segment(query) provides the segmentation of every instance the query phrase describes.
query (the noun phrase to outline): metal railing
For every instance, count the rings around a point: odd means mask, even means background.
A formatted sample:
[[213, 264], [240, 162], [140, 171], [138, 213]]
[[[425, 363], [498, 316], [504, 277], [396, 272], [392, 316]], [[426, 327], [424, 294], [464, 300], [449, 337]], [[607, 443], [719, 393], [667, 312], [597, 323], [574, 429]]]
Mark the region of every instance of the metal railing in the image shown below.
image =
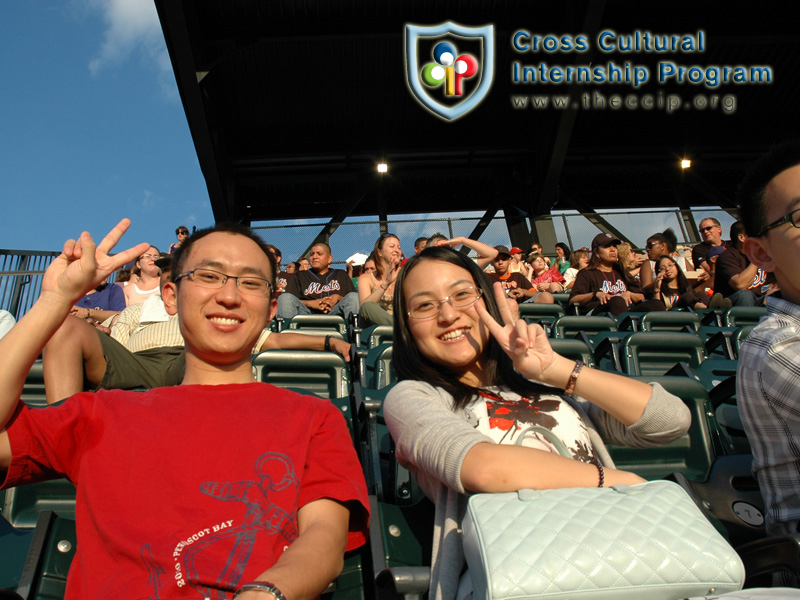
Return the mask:
[[8, 311], [18, 319], [26, 312], [38, 297], [41, 290], [42, 275], [53, 259], [58, 256], [60, 252], [26, 251], [0, 250], [0, 308]]

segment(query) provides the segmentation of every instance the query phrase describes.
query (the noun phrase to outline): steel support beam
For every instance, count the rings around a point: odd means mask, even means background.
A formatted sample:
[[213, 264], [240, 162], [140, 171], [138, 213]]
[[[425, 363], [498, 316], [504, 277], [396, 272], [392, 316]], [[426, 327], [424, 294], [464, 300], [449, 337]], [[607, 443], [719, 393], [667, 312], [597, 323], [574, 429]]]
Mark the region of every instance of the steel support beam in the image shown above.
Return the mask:
[[326, 224], [303, 252], [301, 256], [307, 255], [315, 244], [321, 242], [328, 243], [332, 235], [366, 195], [374, 187], [374, 179], [370, 177], [365, 177], [360, 182], [355, 191], [346, 202], [342, 204], [337, 212]]

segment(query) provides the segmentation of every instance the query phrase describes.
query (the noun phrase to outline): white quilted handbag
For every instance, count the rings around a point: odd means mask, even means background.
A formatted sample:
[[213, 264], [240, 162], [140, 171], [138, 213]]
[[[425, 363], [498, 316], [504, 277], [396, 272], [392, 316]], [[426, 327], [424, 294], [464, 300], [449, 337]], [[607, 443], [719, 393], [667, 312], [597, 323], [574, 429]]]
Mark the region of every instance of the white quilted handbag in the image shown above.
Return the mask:
[[469, 498], [467, 512], [463, 521], [463, 543], [476, 600], [520, 600], [526, 598], [561, 600], [673, 600], [741, 590], [744, 579], [744, 567], [736, 552], [705, 518], [681, 487], [670, 481], [655, 481], [631, 486], [615, 486], [611, 488], [571, 488], [474, 495]]

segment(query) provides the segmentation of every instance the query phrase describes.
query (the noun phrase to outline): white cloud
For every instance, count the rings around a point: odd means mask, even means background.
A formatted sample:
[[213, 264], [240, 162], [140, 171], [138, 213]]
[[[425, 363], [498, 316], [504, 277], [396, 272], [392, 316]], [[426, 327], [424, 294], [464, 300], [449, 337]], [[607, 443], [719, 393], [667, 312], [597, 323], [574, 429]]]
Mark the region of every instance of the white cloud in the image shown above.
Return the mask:
[[153, 0], [85, 0], [87, 9], [102, 13], [105, 24], [104, 40], [97, 54], [89, 63], [88, 68], [93, 75], [97, 76], [104, 70], [117, 67], [134, 55], [139, 55], [146, 62], [157, 68], [159, 84], [166, 96], [173, 98], [177, 97], [171, 65]]

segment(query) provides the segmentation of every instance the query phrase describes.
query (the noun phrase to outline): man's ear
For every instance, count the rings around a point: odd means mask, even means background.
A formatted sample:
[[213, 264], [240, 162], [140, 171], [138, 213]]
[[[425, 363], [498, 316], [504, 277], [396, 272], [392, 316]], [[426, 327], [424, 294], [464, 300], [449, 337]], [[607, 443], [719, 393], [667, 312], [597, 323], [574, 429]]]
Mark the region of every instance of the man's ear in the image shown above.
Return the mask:
[[272, 297], [268, 306], [267, 311], [267, 317], [265, 327], [269, 325], [276, 315], [277, 309], [277, 298]]
[[744, 241], [743, 251], [747, 255], [751, 262], [766, 272], [772, 272], [774, 269], [774, 262], [772, 258], [768, 240], [760, 238], [752, 237], [747, 237]]
[[177, 285], [171, 281], [163, 285], [161, 295], [166, 311], [171, 315], [176, 315], [178, 312], [177, 289]]

